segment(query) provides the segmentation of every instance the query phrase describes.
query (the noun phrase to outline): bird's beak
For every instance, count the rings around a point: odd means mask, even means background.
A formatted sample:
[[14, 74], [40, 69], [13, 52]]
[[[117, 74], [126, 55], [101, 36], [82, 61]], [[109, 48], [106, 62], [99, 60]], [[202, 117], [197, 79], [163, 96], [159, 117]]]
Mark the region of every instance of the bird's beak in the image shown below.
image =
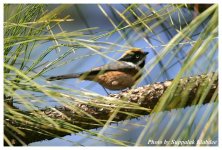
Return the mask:
[[149, 54], [149, 52], [144, 52], [144, 56], [145, 55]]

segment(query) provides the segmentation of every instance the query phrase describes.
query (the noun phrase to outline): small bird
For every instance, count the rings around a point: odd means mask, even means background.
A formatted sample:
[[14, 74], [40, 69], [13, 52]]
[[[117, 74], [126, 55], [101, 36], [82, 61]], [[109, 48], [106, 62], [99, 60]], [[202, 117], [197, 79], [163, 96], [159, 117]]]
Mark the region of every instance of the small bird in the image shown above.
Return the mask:
[[82, 80], [86, 80], [93, 81], [97, 82], [105, 88], [111, 90], [121, 90], [132, 87], [135, 83], [141, 76], [142, 74], [141, 69], [145, 66], [145, 62], [146, 56], [149, 52], [143, 52], [141, 49], [137, 48], [132, 48], [124, 53], [117, 61], [98, 67], [92, 69], [92, 70], [81, 73], [68, 74], [64, 75], [57, 76], [53, 76], [47, 79], [48, 81], [59, 80], [75, 78], [78, 78]]

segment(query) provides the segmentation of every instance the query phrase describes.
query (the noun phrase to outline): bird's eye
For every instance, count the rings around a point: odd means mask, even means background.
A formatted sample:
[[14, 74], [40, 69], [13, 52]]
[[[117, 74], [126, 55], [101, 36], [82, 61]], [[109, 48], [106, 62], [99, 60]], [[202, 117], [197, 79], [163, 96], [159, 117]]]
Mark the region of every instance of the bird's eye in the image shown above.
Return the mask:
[[141, 57], [138, 55], [136, 55], [136, 58], [139, 59]]

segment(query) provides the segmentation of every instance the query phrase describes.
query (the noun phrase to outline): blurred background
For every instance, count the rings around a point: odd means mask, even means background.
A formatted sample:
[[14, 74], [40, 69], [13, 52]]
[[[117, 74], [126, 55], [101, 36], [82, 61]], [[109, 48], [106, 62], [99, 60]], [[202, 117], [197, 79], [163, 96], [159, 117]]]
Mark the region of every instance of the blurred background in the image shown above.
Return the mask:
[[[193, 63], [183, 72], [182, 77], [186, 77], [203, 74], [211, 72], [217, 72], [218, 64], [218, 40], [217, 25], [218, 19], [217, 6], [212, 4], [179, 4], [175, 5], [171, 4], [79, 4], [67, 5], [53, 4], [45, 5], [5, 4], [4, 9], [4, 13], [5, 63], [12, 64], [14, 67], [24, 71], [27, 76], [31, 78], [35, 82], [45, 87], [50, 86], [56, 88], [62, 87], [66, 94], [72, 93], [76, 96], [81, 95], [81, 91], [106, 96], [108, 95], [99, 84], [89, 81], [81, 81], [77, 79], [62, 80], [49, 82], [44, 79], [51, 76], [73, 73], [80, 73], [116, 60], [128, 49], [134, 47], [140, 48], [149, 53], [146, 60], [146, 65], [144, 68], [144, 75], [136, 87], [163, 81], [174, 79], [178, 73], [182, 70], [184, 63]], [[145, 116], [135, 119], [123, 121], [117, 124], [113, 124], [106, 128], [103, 134], [107, 139], [94, 136], [87, 131], [73, 135], [46, 141], [31, 143], [30, 146], [55, 145], [61, 146], [68, 145], [88, 146], [121, 145], [156, 145], [146, 142], [150, 139], [156, 140], [161, 139], [179, 139], [185, 135], [187, 139], [196, 140], [201, 136], [205, 126], [213, 115], [214, 118], [205, 134], [207, 134], [207, 139], [218, 140], [217, 119], [217, 103], [212, 103], [204, 105], [188, 107], [183, 109], [173, 110]], [[28, 99], [30, 106], [31, 104], [33, 109], [58, 106], [62, 103], [41, 92], [29, 90], [25, 92], [22, 88], [17, 90], [14, 99], [14, 106], [24, 110], [31, 110], [24, 103], [24, 99]], [[9, 80], [13, 78], [13, 73], [5, 69], [5, 79]], [[20, 20], [20, 15], [25, 15], [24, 20]], [[110, 93], [117, 93], [121, 91], [107, 91]], [[100, 129], [89, 131], [99, 133]], [[5, 94], [11, 93], [6, 87]], [[15, 35], [15, 31], [19, 31], [19, 35]], [[23, 95], [22, 101], [18, 95]], [[21, 82], [20, 86], [27, 84]], [[200, 119], [204, 115], [204, 119]]]

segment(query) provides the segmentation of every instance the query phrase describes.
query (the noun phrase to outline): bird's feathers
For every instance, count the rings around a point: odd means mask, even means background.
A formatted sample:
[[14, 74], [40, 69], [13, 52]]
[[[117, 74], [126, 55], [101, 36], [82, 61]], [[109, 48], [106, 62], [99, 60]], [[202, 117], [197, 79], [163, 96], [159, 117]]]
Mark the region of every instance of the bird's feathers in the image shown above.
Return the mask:
[[129, 62], [119, 61], [116, 62], [112, 62], [108, 64], [98, 67], [95, 68], [89, 71], [83, 73], [79, 73], [69, 74], [57, 76], [53, 76], [47, 79], [48, 81], [59, 80], [65, 79], [78, 78], [79, 78], [81, 75], [84, 80], [90, 80], [96, 76], [96, 75], [101, 74], [108, 71], [115, 71], [130, 72], [136, 70], [140, 71], [139, 70], [140, 68], [134, 64]]
[[133, 48], [133, 49], [126, 51], [121, 58], [114, 62], [104, 65], [82, 73], [78, 73], [56, 76], [51, 77], [47, 79], [48, 81], [57, 80], [67, 79], [74, 78], [79, 78], [85, 80], [97, 80], [98, 78], [98, 74], [99, 76], [105, 74], [106, 74], [110, 71], [111, 72], [122, 72], [123, 75], [124, 73], [130, 76], [133, 76], [139, 72], [140, 72], [140, 69], [144, 67], [145, 63], [145, 59], [148, 52], [144, 52], [140, 49], [136, 48]]
[[81, 76], [81, 74], [65, 74], [67, 75], [54, 76], [47, 78], [47, 81], [62, 80], [64, 79], [77, 78]]

